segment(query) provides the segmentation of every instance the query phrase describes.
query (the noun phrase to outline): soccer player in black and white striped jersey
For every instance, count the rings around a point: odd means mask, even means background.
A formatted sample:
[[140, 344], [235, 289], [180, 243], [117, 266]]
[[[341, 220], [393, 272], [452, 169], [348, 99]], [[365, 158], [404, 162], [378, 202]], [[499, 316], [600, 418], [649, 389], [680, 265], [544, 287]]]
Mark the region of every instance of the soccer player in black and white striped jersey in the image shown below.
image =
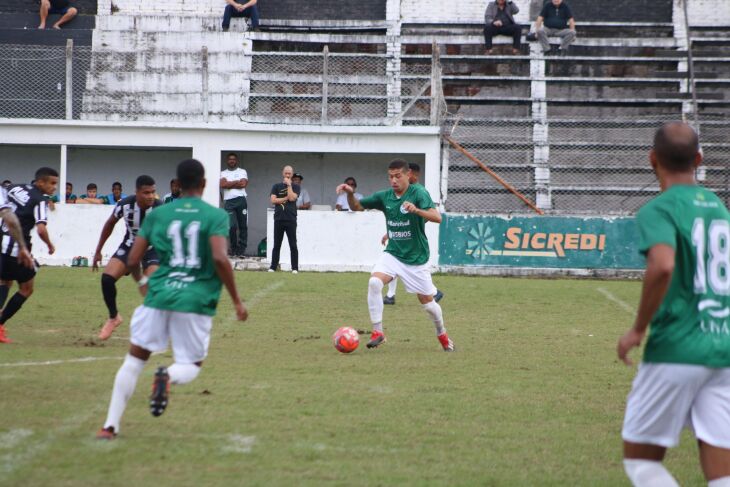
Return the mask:
[[36, 269], [32, 261], [23, 249], [24, 244], [30, 251], [30, 232], [35, 227], [40, 238], [48, 247], [49, 254], [53, 254], [56, 250], [49, 237], [46, 226], [47, 220], [47, 204], [46, 195], [52, 196], [56, 191], [58, 183], [58, 172], [51, 168], [45, 167], [36, 170], [34, 184], [12, 185], [7, 192], [7, 200], [19, 222], [22, 232], [22, 241], [4, 222], [0, 236], [0, 305], [4, 305], [13, 281], [17, 281], [19, 289], [4, 307], [0, 316], [0, 343], [11, 343], [5, 334], [5, 324], [23, 305], [32, 294]]
[[[113, 211], [103, 227], [93, 260], [92, 271], [98, 271], [102, 256], [102, 249], [118, 221], [123, 219], [127, 229], [124, 239], [103, 270], [101, 281], [102, 293], [109, 312], [109, 316], [98, 335], [100, 339], [107, 340], [122, 322], [122, 318], [118, 311], [116, 301], [116, 281], [127, 273], [127, 259], [135, 238], [147, 213], [161, 204], [155, 197], [156, 192], [155, 181], [151, 176], [141, 175], [136, 180], [136, 194], [123, 198], [117, 202]], [[149, 247], [142, 259], [142, 273], [138, 268], [132, 270], [132, 276], [137, 281], [141, 291], [144, 294], [148, 277], [159, 267], [159, 259], [154, 249]]]

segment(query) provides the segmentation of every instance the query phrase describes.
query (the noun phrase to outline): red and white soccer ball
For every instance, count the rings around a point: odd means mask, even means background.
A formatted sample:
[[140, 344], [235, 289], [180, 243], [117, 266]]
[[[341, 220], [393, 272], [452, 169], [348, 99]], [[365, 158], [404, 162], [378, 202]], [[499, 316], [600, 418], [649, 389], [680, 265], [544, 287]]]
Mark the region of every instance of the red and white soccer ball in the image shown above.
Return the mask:
[[359, 345], [359, 336], [357, 331], [351, 327], [341, 327], [334, 333], [332, 338], [334, 347], [341, 353], [350, 353], [356, 350]]

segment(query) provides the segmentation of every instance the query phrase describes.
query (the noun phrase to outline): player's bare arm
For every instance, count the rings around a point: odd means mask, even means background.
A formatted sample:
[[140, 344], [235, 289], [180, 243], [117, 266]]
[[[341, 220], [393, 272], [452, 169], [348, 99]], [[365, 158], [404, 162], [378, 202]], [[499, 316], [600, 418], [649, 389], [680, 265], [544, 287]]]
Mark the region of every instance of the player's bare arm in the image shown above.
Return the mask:
[[441, 215], [436, 208], [430, 208], [425, 210], [419, 208], [411, 202], [405, 202], [402, 207], [408, 212], [414, 214], [423, 218], [428, 221], [436, 223], [441, 223], [442, 219]]
[[115, 226], [119, 219], [112, 215], [106, 221], [102, 229], [98, 243], [95, 252], [93, 259], [92, 266], [92, 271], [98, 271], [100, 263], [102, 259], [102, 251], [103, 247], [108, 239], [111, 235]]
[[355, 196], [354, 192], [354, 188], [345, 183], [338, 185], [336, 191], [339, 195], [343, 192], [347, 193], [348, 204], [351, 211], [364, 211], [364, 209]]
[[618, 358], [628, 365], [634, 364], [627, 354], [631, 349], [640, 345], [646, 333], [647, 328], [652, 318], [658, 309], [669, 287], [674, 269], [675, 261], [675, 250], [670, 246], [663, 244], [658, 244], [650, 249], [647, 256], [647, 264], [639, 307], [633, 327], [620, 338], [617, 348]]
[[211, 236], [209, 240], [213, 259], [217, 274], [226, 288], [235, 307], [238, 320], [245, 321], [248, 316], [248, 312], [245, 306], [241, 300], [236, 287], [232, 269], [227, 254], [227, 241], [225, 237], [221, 236]]
[[55, 247], [51, 241], [48, 233], [46, 223], [37, 223], [36, 227], [39, 238], [47, 245], [49, 254], [52, 255], [55, 251]]
[[8, 207], [4, 209], [0, 210], [0, 216], [8, 230], [8, 232], [17, 243], [19, 248], [18, 256], [17, 258], [19, 263], [25, 267], [32, 268], [34, 264], [32, 257], [28, 249], [25, 241], [20, 223], [17, 217]]
[[291, 178], [285, 176], [284, 181], [284, 182], [287, 186], [287, 195], [285, 199], [285, 201], [289, 201], [294, 202], [298, 199], [298, 194], [294, 191], [292, 187]]

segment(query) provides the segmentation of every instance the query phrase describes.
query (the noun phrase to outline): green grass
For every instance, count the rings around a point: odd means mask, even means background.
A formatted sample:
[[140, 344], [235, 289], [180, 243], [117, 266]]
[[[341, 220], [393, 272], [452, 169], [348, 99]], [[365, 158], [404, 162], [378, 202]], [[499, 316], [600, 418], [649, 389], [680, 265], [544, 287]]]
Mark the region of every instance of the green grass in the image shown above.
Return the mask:
[[[396, 306], [385, 307], [385, 325], [389, 342], [376, 351], [362, 347], [349, 356], [337, 353], [330, 343], [330, 333], [343, 324], [369, 330], [365, 274], [302, 274], [236, 273], [239, 288], [251, 306], [249, 322], [236, 323], [228, 297], [224, 295], [215, 323], [209, 356], [196, 382], [173, 389], [170, 406], [162, 418], [151, 417], [146, 402], [155, 365], [171, 363], [169, 354], [153, 356], [126, 411], [118, 440], [106, 443], [93, 440], [104, 419], [114, 377], [122, 359], [40, 366], [0, 367], [0, 485], [34, 486], [367, 485], [628, 485], [622, 469], [620, 432], [626, 396], [636, 370], [620, 365], [614, 355], [616, 339], [632, 321], [631, 315], [596, 289], [602, 288], [634, 307], [641, 285], [636, 282], [506, 279], [435, 275], [436, 285], [447, 294], [442, 303], [446, 324], [459, 351], [452, 354], [442, 352], [429, 322], [414, 298], [399, 288]], [[124, 357], [128, 342], [116, 338], [103, 344], [94, 338], [105, 316], [98, 275], [83, 269], [43, 268], [37, 280], [36, 293], [7, 327], [16, 344], [0, 346], [0, 364], [94, 357]], [[682, 485], [703, 485], [695, 443], [686, 433], [680, 447], [669, 452], [666, 464]], [[120, 310], [126, 319], [141, 300], [129, 278], [119, 284]], [[127, 320], [115, 336], [129, 336]]]

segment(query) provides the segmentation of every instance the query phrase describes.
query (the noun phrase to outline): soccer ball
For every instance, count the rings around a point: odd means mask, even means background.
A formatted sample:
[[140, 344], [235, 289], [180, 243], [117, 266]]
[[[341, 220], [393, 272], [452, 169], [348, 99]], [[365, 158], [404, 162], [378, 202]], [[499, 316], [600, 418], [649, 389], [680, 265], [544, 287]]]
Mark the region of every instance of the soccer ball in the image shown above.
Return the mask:
[[356, 350], [359, 344], [359, 336], [357, 331], [351, 327], [341, 327], [334, 333], [332, 338], [334, 347], [341, 353], [350, 353]]

